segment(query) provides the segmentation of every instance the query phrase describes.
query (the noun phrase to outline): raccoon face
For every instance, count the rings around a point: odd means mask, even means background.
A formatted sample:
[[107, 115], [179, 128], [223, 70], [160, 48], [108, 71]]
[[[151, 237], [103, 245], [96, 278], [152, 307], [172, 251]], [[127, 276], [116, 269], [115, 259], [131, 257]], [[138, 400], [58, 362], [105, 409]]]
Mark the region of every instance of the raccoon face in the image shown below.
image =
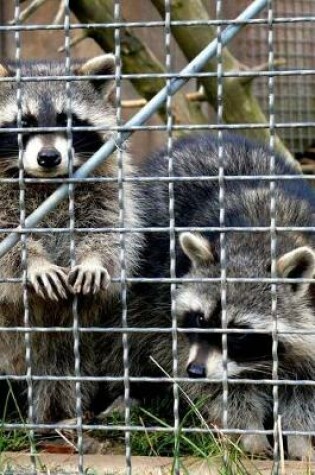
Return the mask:
[[[270, 284], [259, 283], [241, 284], [232, 282], [227, 284], [227, 330], [226, 337], [228, 377], [245, 377], [256, 378], [271, 377], [273, 340], [272, 338], [273, 320], [271, 312], [271, 297]], [[220, 284], [215, 283], [183, 283], [178, 289], [176, 303], [179, 326], [191, 331], [186, 332], [189, 343], [186, 368], [188, 375], [192, 378], [206, 378], [223, 380], [224, 364], [222, 352], [222, 316]], [[314, 354], [314, 340], [305, 341], [299, 337], [288, 336], [285, 331], [304, 328], [314, 328], [315, 320], [308, 301], [309, 284], [302, 283], [279, 284], [277, 291], [277, 324], [279, 332], [284, 331], [284, 335], [279, 334], [277, 352], [280, 363], [280, 367], [288, 351], [292, 357], [296, 349], [297, 358], [310, 358], [310, 351]], [[181, 248], [191, 261], [191, 270], [186, 278], [220, 277], [220, 264], [215, 256], [207, 239], [198, 234], [184, 233], [180, 237]], [[279, 277], [292, 278], [311, 278], [315, 271], [315, 254], [309, 247], [300, 247], [279, 257], [277, 264]], [[228, 267], [228, 275], [241, 277], [248, 274], [248, 261], [242, 256], [235, 256], [235, 263]], [[247, 267], [246, 271], [239, 266], [239, 262], [246, 262]], [[246, 246], [244, 252], [248, 253]]]
[[[77, 169], [88, 158], [101, 147], [105, 140], [111, 133], [107, 130], [115, 124], [115, 117], [112, 108], [109, 104], [108, 98], [113, 82], [105, 76], [114, 73], [114, 55], [107, 54], [91, 59], [85, 63], [73, 64], [71, 73], [77, 76], [101, 76], [100, 81], [96, 78], [90, 80], [72, 81], [70, 87], [71, 131], [67, 131], [69, 100], [66, 82], [49, 80], [49, 77], [65, 75], [65, 65], [61, 62], [21, 63], [21, 77], [45, 76], [48, 80], [21, 82], [21, 128], [61, 127], [65, 129], [57, 132], [41, 131], [28, 131], [21, 133], [21, 140], [24, 171], [26, 176], [50, 178], [69, 175], [70, 158], [72, 162], [72, 168]], [[0, 121], [0, 175], [9, 176], [17, 176], [19, 150], [17, 133], [6, 132], [6, 129], [17, 127], [18, 123], [17, 88], [16, 82], [1, 82], [0, 87], [1, 116]], [[0, 74], [2, 78], [16, 76], [15, 64], [5, 65], [0, 65]], [[87, 127], [96, 126], [105, 128], [99, 131], [74, 131], [71, 127]], [[73, 148], [71, 150], [69, 136], [71, 136]]]

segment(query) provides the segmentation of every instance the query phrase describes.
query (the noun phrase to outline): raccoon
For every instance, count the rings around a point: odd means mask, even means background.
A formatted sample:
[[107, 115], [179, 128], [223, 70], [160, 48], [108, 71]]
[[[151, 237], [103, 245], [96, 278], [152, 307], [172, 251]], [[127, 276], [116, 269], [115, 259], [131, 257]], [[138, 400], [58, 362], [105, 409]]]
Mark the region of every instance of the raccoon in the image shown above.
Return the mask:
[[[77, 183], [74, 192], [75, 205], [73, 212], [76, 228], [98, 228], [99, 232], [79, 232], [74, 235], [75, 265], [70, 268], [70, 232], [57, 232], [61, 228], [69, 228], [69, 202], [65, 201], [43, 219], [39, 226], [50, 231], [29, 233], [26, 238], [26, 270], [22, 257], [23, 245], [19, 243], [0, 259], [0, 279], [21, 278], [25, 269], [28, 286], [26, 297], [21, 284], [8, 281], [0, 284], [0, 327], [46, 327], [59, 326], [68, 327], [68, 332], [31, 331], [31, 362], [33, 376], [57, 376], [54, 381], [36, 379], [33, 383], [33, 401], [35, 422], [49, 422], [74, 416], [76, 406], [75, 383], [65, 379], [73, 375], [75, 366], [73, 344], [73, 295], [77, 296], [79, 325], [85, 327], [98, 325], [101, 309], [106, 312], [119, 303], [119, 285], [110, 282], [111, 278], [120, 276], [119, 233], [106, 232], [106, 228], [119, 227], [119, 188], [116, 180], [118, 172], [118, 157], [116, 151], [94, 172], [95, 182]], [[65, 76], [65, 68], [63, 62], [21, 62], [21, 76], [29, 79], [20, 83], [21, 127], [36, 130], [22, 132], [21, 137], [23, 170], [25, 179], [24, 192], [24, 213], [29, 216], [60, 184], [60, 179], [69, 177], [70, 154], [74, 171], [81, 166], [114, 133], [110, 128], [115, 125], [115, 110], [108, 99], [114, 82], [108, 76], [114, 73], [115, 63], [113, 54], [105, 54], [91, 59], [73, 62], [71, 73], [79, 79], [71, 82], [72, 150], [68, 151], [69, 146], [66, 129], [59, 131], [42, 131], [35, 128], [67, 126], [68, 98], [65, 81], [48, 80], [50, 76]], [[3, 181], [0, 190], [0, 227], [5, 230], [3, 237], [20, 223], [20, 192], [18, 180], [20, 171], [18, 135], [7, 130], [18, 125], [17, 83], [3, 81], [0, 87], [1, 117], [0, 154], [0, 177]], [[26, 375], [24, 332], [4, 332], [0, 333], [0, 370], [9, 375]], [[82, 376], [95, 375], [98, 366], [96, 340], [91, 334], [83, 333], [80, 337], [81, 369]], [[139, 226], [136, 192], [127, 184], [124, 188], [125, 216], [124, 222], [127, 227]], [[127, 273], [132, 273], [137, 263], [141, 235], [129, 234], [125, 240], [125, 253]], [[88, 409], [97, 389], [97, 383], [83, 382], [82, 387], [82, 407]], [[0, 66], [1, 80], [16, 76], [16, 63], [7, 63]], [[124, 173], [128, 176], [133, 170], [129, 153], [124, 151]], [[95, 126], [97, 130], [75, 130], [75, 127]], [[28, 306], [29, 322], [25, 320], [24, 305]], [[112, 181], [97, 181], [102, 176]], [[87, 80], [78, 80], [85, 75]]]
[[[242, 229], [225, 233], [225, 255], [227, 274], [227, 298], [225, 303], [227, 326], [227, 356], [226, 369], [229, 380], [227, 399], [227, 424], [229, 429], [240, 430], [240, 442], [244, 449], [252, 454], [271, 453], [270, 441], [263, 432], [273, 413], [273, 385], [262, 382], [273, 378], [273, 354], [277, 353], [278, 360], [277, 377], [285, 382], [278, 386], [279, 408], [283, 431], [313, 431], [315, 426], [315, 399], [314, 386], [308, 385], [315, 377], [315, 339], [314, 286], [307, 282], [278, 283], [276, 287], [276, 317], [272, 311], [271, 274], [271, 257], [270, 216], [271, 194], [268, 180], [254, 175], [270, 176], [270, 149], [233, 135], [224, 135], [222, 141], [225, 181], [224, 188], [225, 226]], [[222, 351], [222, 309], [221, 296], [220, 233], [210, 228], [220, 228], [218, 141], [210, 134], [182, 138], [175, 142], [172, 151], [174, 177], [181, 179], [174, 183], [174, 210], [176, 227], [206, 227], [211, 229], [198, 233], [188, 232], [176, 233], [176, 276], [183, 278], [176, 291], [176, 311], [178, 334], [178, 376], [191, 378], [191, 382], [179, 383], [183, 391], [192, 402], [202, 401], [201, 413], [208, 424], [223, 427], [223, 397], [222, 380], [225, 369]], [[315, 205], [314, 192], [303, 177], [280, 156], [276, 156], [275, 174], [294, 177], [286, 180], [275, 179], [276, 226], [293, 230], [277, 230], [276, 243], [277, 277], [282, 278], [312, 278], [315, 271], [314, 237], [310, 231], [303, 232], [293, 227], [311, 227]], [[172, 326], [171, 315], [170, 286], [161, 282], [139, 283], [133, 287], [129, 300], [129, 326], [137, 328], [164, 328], [165, 332], [131, 333], [129, 337], [130, 377], [149, 377], [173, 376], [173, 354], [170, 330]], [[170, 278], [170, 234], [157, 231], [146, 233], [139, 276], [150, 278]], [[148, 228], [169, 227], [169, 195], [168, 184], [161, 180], [143, 185], [140, 191], [144, 198], [145, 224]], [[292, 458], [314, 459], [314, 450], [308, 435], [289, 435], [287, 439], [288, 456]], [[150, 156], [139, 172], [144, 176], [168, 177], [168, 160], [166, 150]], [[120, 342], [117, 338], [105, 359], [108, 373], [122, 375], [121, 361], [116, 360]], [[131, 395], [137, 398], [150, 391], [140, 382], [132, 387]], [[115, 398], [120, 389], [116, 382], [108, 389]], [[151, 392], [164, 394], [165, 390], [153, 382]], [[213, 278], [212, 282], [189, 282], [184, 279]], [[272, 336], [276, 320], [278, 345], [276, 349]], [[250, 382], [242, 383], [242, 379], [257, 380], [257, 384]], [[246, 227], [260, 228], [255, 231], [245, 231]], [[212, 381], [194, 381], [203, 377]], [[305, 384], [293, 384], [297, 380], [303, 380]], [[119, 325], [117, 318], [110, 325]], [[233, 278], [244, 278], [240, 283]], [[241, 176], [254, 178], [244, 180]]]

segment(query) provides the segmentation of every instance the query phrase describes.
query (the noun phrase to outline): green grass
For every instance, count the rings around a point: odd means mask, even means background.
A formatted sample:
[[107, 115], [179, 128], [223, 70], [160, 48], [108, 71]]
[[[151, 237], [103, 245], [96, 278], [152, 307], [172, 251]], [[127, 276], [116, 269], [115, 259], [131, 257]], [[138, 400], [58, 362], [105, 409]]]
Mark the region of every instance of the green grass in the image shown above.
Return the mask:
[[21, 411], [10, 382], [8, 381], [7, 393], [4, 402], [0, 424], [0, 454], [5, 451], [20, 451], [29, 447], [32, 442], [30, 439], [30, 435], [26, 429], [15, 429], [9, 430], [4, 427], [5, 422], [13, 422], [24, 423]]
[[[131, 411], [131, 424], [143, 427], [143, 431], [132, 431], [130, 436], [132, 454], [143, 456], [164, 456], [173, 458], [173, 466], [172, 473], [176, 473], [174, 468], [179, 467], [182, 474], [189, 474], [189, 465], [182, 458], [197, 457], [210, 465], [216, 464], [220, 468], [218, 474], [223, 475], [246, 475], [259, 474], [259, 471], [247, 471], [243, 464], [244, 455], [237, 445], [232, 442], [225, 436], [215, 437], [198, 410], [204, 404], [203, 400], [197, 405], [191, 403], [185, 413], [181, 415], [178, 430], [174, 434], [172, 408], [168, 400], [155, 399], [146, 408], [134, 407]], [[10, 386], [4, 406], [2, 418], [2, 425], [0, 422], [0, 473], [10, 474], [10, 467], [3, 468], [1, 457], [1, 452], [14, 451], [28, 451], [31, 445], [36, 452], [34, 440], [31, 439], [28, 429], [18, 429], [8, 430], [3, 427], [3, 421], [24, 423], [23, 417], [11, 386]], [[88, 435], [100, 440], [111, 440], [113, 444], [113, 454], [116, 447], [121, 450], [116, 452], [122, 454], [124, 445], [124, 433], [120, 431], [96, 431], [91, 430]], [[124, 414], [114, 412], [106, 419], [106, 424], [119, 425], [124, 425]], [[184, 432], [183, 427], [204, 428], [206, 432]], [[15, 419], [10, 419], [9, 406], [14, 409]], [[152, 427], [158, 427], [165, 430], [157, 431], [151, 430]], [[89, 469], [88, 474], [96, 473]], [[222, 464], [224, 454], [226, 463]], [[38, 461], [40, 466], [40, 457], [36, 457]], [[36, 436], [38, 441], [40, 436]]]
[[[188, 400], [184, 413], [182, 404], [179, 425], [175, 434], [174, 430], [173, 409], [168, 397], [163, 400], [158, 398], [149, 402], [145, 408], [137, 406], [131, 408], [131, 425], [140, 426], [143, 430], [131, 431], [130, 438], [132, 455], [149, 456], [164, 456], [169, 457], [173, 460], [171, 474], [175, 473], [178, 467], [182, 474], [189, 475], [197, 459], [204, 464], [204, 471], [207, 465], [211, 468], [216, 467], [219, 475], [257, 475], [261, 473], [255, 464], [257, 459], [249, 458], [240, 448], [237, 444], [222, 434], [214, 436], [213, 432], [204, 419], [199, 409], [207, 402], [203, 400], [196, 404]], [[35, 442], [30, 437], [28, 429], [18, 429], [6, 430], [0, 421], [0, 475], [10, 475], [15, 473], [1, 456], [2, 452], [13, 451], [29, 451], [30, 447], [36, 452]], [[125, 436], [123, 431], [93, 430], [88, 431], [89, 436], [101, 441], [111, 442], [111, 453], [124, 453]], [[21, 411], [10, 385], [4, 406], [2, 420], [14, 422], [24, 423]], [[104, 422], [108, 425], [125, 425], [124, 415], [120, 412], [112, 412]], [[37, 460], [41, 473], [47, 473], [41, 463], [39, 450]], [[183, 429], [188, 427], [204, 429], [202, 431], [187, 432]], [[15, 419], [10, 419], [9, 406], [14, 408]], [[99, 475], [91, 468], [86, 470], [86, 475]], [[39, 441], [43, 440], [44, 435], [37, 435], [35, 440]], [[153, 430], [154, 427], [160, 427], [160, 431]], [[311, 473], [306, 470], [305, 475]], [[58, 437], [57, 432], [53, 437]]]
[[1, 428], [0, 437], [0, 453], [7, 451], [20, 451], [26, 449], [29, 445], [29, 436], [25, 433], [21, 433], [21, 430], [17, 430], [5, 431]]
[[[185, 413], [181, 415], [178, 431], [174, 434], [172, 411], [166, 401], [159, 400], [152, 403], [147, 408], [136, 407], [131, 409], [131, 425], [142, 426], [143, 431], [132, 431], [130, 437], [132, 454], [144, 456], [164, 456], [173, 458], [173, 468], [171, 473], [175, 473], [175, 466], [180, 468], [181, 473], [189, 474], [189, 459], [197, 458], [210, 466], [217, 465], [220, 475], [255, 475], [260, 473], [242, 451], [239, 446], [225, 436], [214, 436], [212, 431], [207, 425], [201, 415], [199, 409], [205, 402], [201, 400], [198, 405], [192, 404]], [[100, 439], [105, 438], [112, 438], [124, 443], [124, 433], [116, 431], [95, 431], [94, 436]], [[124, 414], [114, 412], [106, 419], [106, 424], [119, 425], [124, 425]], [[186, 432], [182, 429], [185, 427], [202, 428], [207, 431]], [[250, 473], [243, 464], [244, 459], [248, 460], [251, 466]], [[155, 431], [149, 430], [153, 427], [158, 427], [167, 430]]]

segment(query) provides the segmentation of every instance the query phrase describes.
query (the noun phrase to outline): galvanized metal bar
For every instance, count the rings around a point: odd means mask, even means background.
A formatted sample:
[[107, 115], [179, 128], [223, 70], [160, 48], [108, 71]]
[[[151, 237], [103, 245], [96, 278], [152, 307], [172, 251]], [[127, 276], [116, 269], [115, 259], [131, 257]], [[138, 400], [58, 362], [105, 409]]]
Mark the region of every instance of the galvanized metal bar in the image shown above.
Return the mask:
[[[86, 30], [101, 29], [130, 28], [145, 28], [164, 27], [166, 22], [158, 20], [156, 21], [131, 21], [104, 23], [71, 23], [70, 30]], [[264, 25], [268, 23], [267, 18], [244, 19], [240, 20], [239, 18], [233, 19], [224, 19], [220, 20], [215, 19], [203, 20], [174, 20], [170, 22], [171, 26], [187, 26], [191, 27], [198, 26], [215, 26], [222, 25], [222, 26], [238, 24], [246, 25], [250, 24], [259, 25]], [[57, 24], [12, 24], [8, 25], [0, 25], [0, 32], [31, 31], [63, 31], [64, 29], [63, 25]], [[274, 24], [282, 24], [311, 23], [315, 21], [315, 15], [302, 15], [294, 17], [279, 16], [274, 18]]]
[[[32, 361], [32, 348], [31, 331], [25, 331], [24, 335], [25, 355], [25, 376], [26, 388], [27, 410], [27, 418], [30, 423], [35, 424], [36, 420], [36, 415], [34, 412], [33, 395], [34, 397], [32, 376], [33, 372]], [[23, 314], [24, 328], [30, 328], [30, 311], [29, 298], [27, 284], [27, 262], [28, 258], [27, 247], [27, 236], [24, 234], [21, 238], [22, 245], [20, 254], [21, 264]], [[21, 33], [18, 31], [14, 32], [15, 46], [16, 73], [14, 78], [16, 83], [17, 126], [21, 128], [22, 118], [22, 111], [23, 97], [21, 83], [21, 49], [22, 51]], [[19, 179], [19, 209], [20, 213], [19, 220], [21, 229], [25, 226], [26, 210], [24, 170], [23, 155], [24, 151], [23, 138], [22, 133], [17, 134]], [[34, 430], [29, 430], [29, 448], [31, 464], [31, 470], [30, 475], [36, 474], [36, 464], [34, 434]], [[15, 19], [19, 24], [20, 10], [20, 0], [15, 0], [14, 5], [14, 15]]]
[[[78, 455], [77, 467], [79, 475], [84, 474], [83, 447], [83, 434], [82, 425], [83, 421], [82, 398], [82, 389], [80, 380], [76, 380], [74, 389], [76, 402], [75, 404], [76, 410], [76, 444]], [[80, 379], [81, 373], [80, 334], [78, 330], [80, 319], [78, 308], [78, 298], [76, 295], [71, 302], [73, 323], [72, 324], [73, 347], [74, 363], [74, 375]], [[72, 111], [72, 81], [67, 81], [65, 85], [67, 125], [66, 129], [67, 143], [67, 153], [69, 164], [69, 176], [73, 174], [74, 151], [73, 148]], [[72, 269], [76, 264], [76, 247], [75, 234], [76, 218], [74, 184], [70, 184], [68, 188], [68, 195], [69, 205], [68, 209], [69, 217], [69, 233], [70, 243], [69, 250], [70, 264]], [[71, 75], [71, 42], [70, 35], [71, 13], [69, 0], [63, 0], [64, 14], [64, 32], [65, 70], [67, 75]]]

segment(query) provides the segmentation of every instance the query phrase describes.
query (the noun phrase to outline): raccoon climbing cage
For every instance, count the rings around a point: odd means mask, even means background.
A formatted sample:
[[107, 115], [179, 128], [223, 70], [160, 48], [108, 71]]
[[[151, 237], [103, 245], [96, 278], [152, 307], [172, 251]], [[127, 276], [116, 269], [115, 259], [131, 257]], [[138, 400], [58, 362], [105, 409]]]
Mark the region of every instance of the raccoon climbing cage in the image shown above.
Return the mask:
[[[88, 468], [84, 456], [92, 437], [100, 452], [116, 436], [118, 454], [124, 445], [126, 473], [137, 473], [135, 455], [169, 455], [175, 459], [169, 470], [178, 473], [190, 469], [184, 456], [188, 454], [207, 456], [208, 463], [217, 466], [210, 452], [221, 455], [225, 466], [241, 473], [242, 465], [233, 460], [225, 444], [232, 435], [266, 435], [271, 441], [271, 472], [277, 473], [283, 461], [287, 435], [315, 437], [315, 431], [301, 429], [288, 430], [279, 405], [279, 386], [307, 387], [312, 398], [315, 382], [297, 372], [291, 380], [283, 379], [279, 371], [279, 350], [278, 286], [282, 283], [312, 283], [312, 276], [279, 278], [277, 266], [277, 241], [279, 231], [298, 233], [297, 241], [305, 245], [303, 232], [313, 233], [313, 227], [289, 226], [280, 229], [277, 223], [277, 183], [297, 180], [296, 170], [305, 172], [305, 180], [312, 181], [315, 115], [314, 73], [311, 45], [314, 35], [315, 5], [311, 0], [233, 2], [177, 2], [170, 0], [148, 0], [144, 2], [124, 2], [119, 0], [85, 1], [62, 0], [58, 2], [17, 0], [0, 7], [3, 56], [15, 53], [15, 62], [0, 66], [0, 87], [10, 83], [16, 92], [14, 102], [6, 103], [1, 121], [0, 138], [10, 133], [17, 137], [17, 156], [12, 158], [7, 143], [0, 145], [4, 160], [18, 160], [17, 175], [0, 175], [1, 186], [18, 187], [19, 226], [10, 226], [10, 205], [1, 226], [0, 259], [0, 285], [13, 284], [22, 289], [23, 325], [7, 310], [15, 292], [9, 297], [0, 292], [1, 380], [8, 383], [9, 395], [2, 403], [4, 408], [2, 425], [8, 448], [12, 448], [12, 430], [26, 433], [32, 471], [37, 472], [44, 450], [63, 451], [67, 448], [75, 454], [75, 473], [85, 473]], [[56, 246], [68, 243], [68, 260], [57, 266], [74, 268], [76, 264], [76, 244], [81, 235], [86, 235], [86, 250], [92, 236], [104, 232], [119, 235], [119, 273], [111, 276], [110, 286], [119, 286], [120, 326], [105, 327], [102, 319], [83, 324], [80, 315], [81, 296], [67, 297], [71, 304], [72, 324], [38, 322], [33, 316], [33, 290], [29, 286], [28, 245], [31, 236], [56, 235]], [[220, 325], [211, 330], [221, 335], [222, 375], [219, 382], [222, 394], [222, 420], [205, 421], [202, 408], [206, 401], [189, 401], [188, 414], [183, 415], [183, 399], [187, 406], [184, 384], [205, 384], [209, 375], [194, 382], [183, 373], [178, 356], [178, 338], [189, 332], [177, 320], [177, 289], [186, 282], [220, 282]], [[269, 285], [272, 346], [272, 369], [270, 378], [231, 378], [228, 369], [229, 283], [258, 282]], [[245, 135], [266, 144], [270, 155], [269, 175], [253, 174], [257, 184], [264, 180], [270, 192], [270, 224], [266, 227], [229, 227], [225, 221], [226, 211], [225, 186], [236, 178], [225, 173], [224, 139], [226, 131]], [[86, 122], [73, 118], [74, 86], [91, 80], [96, 87], [101, 78], [96, 67], [90, 75], [89, 65], [80, 76], [75, 71], [78, 41], [89, 36], [102, 48], [114, 52], [114, 71], [100, 71], [113, 79], [115, 87], [108, 97], [115, 109], [115, 124], [89, 123], [90, 108], [80, 107]], [[175, 216], [176, 184], [192, 181], [204, 183], [213, 180], [219, 184], [218, 204], [219, 226], [210, 229], [193, 226], [178, 227]], [[176, 269], [178, 235], [183, 232], [201, 232], [205, 230], [219, 233], [220, 276], [215, 278], [177, 276]], [[227, 233], [246, 232], [268, 232], [270, 240], [270, 277], [230, 277], [226, 249]], [[214, 176], [174, 176], [174, 141], [179, 135], [209, 131], [217, 137], [218, 173]], [[228, 401], [230, 390], [235, 381], [241, 384], [272, 387], [272, 403], [268, 417], [271, 422], [263, 427], [234, 427], [229, 424]], [[156, 182], [168, 183], [168, 227], [144, 228], [140, 217], [137, 225], [129, 227], [127, 187]], [[129, 234], [166, 233], [169, 238], [169, 272], [164, 276], [158, 268], [153, 278], [129, 270], [126, 261]], [[98, 183], [117, 185], [118, 222], [106, 227], [77, 225], [78, 203], [77, 187], [81, 184], [92, 186]], [[152, 327], [130, 324], [131, 296], [138, 284], [168, 284], [170, 297], [168, 329], [158, 322]], [[26, 144], [30, 136], [39, 141], [52, 133], [67, 138], [68, 174], [30, 174], [25, 168]], [[155, 374], [134, 376], [131, 370], [130, 338], [136, 334], [171, 335], [172, 373], [167, 371], [155, 361]], [[121, 335], [121, 352], [113, 356], [122, 362], [123, 371], [119, 374], [100, 374], [97, 366], [88, 375], [81, 372], [86, 349], [81, 343], [84, 334], [99, 335]], [[36, 336], [49, 334], [70, 334], [74, 344], [68, 371], [52, 373], [48, 369], [39, 374], [34, 366], [33, 346]], [[71, 419], [54, 414], [50, 420], [40, 421], [36, 413], [39, 384], [61, 380], [73, 385], [76, 412]], [[43, 82], [61, 84], [66, 103], [57, 107], [66, 109], [65, 125], [42, 126], [35, 120], [40, 108], [26, 95], [24, 86], [30, 83], [35, 87]], [[92, 417], [85, 412], [85, 381], [92, 383], [123, 383], [123, 416], [119, 422], [112, 416]], [[24, 59], [40, 60], [30, 45], [38, 32], [57, 49], [62, 34], [61, 59], [64, 63], [63, 74], [23, 74]], [[165, 398], [172, 401], [172, 416], [166, 420], [153, 407], [134, 410], [132, 386], [151, 383], [163, 394], [166, 383], [174, 390]], [[141, 167], [146, 159], [141, 148], [153, 153], [151, 134], [158, 145], [166, 147], [168, 176], [141, 176]], [[93, 154], [84, 148], [86, 160], [78, 167], [75, 162], [76, 135], [95, 131], [111, 137]], [[25, 351], [19, 370], [8, 371], [3, 340], [11, 334], [24, 336]], [[46, 226], [45, 216], [61, 213], [59, 205], [67, 201], [68, 226]], [[8, 275], [1, 262], [16, 247], [20, 257], [20, 272]], [[94, 171], [116, 152], [118, 161], [115, 176], [92, 175]], [[138, 171], [130, 176], [126, 173], [126, 141], [133, 133], [135, 141], [131, 154]], [[29, 186], [44, 190], [42, 203], [28, 215]], [[276, 177], [277, 154], [284, 156], [292, 173]], [[13, 386], [15, 382], [24, 384], [27, 409], [25, 413]], [[286, 330], [288, 335], [314, 338], [314, 326], [308, 329]], [[87, 409], [97, 412], [106, 398], [100, 393]], [[7, 399], [13, 399], [15, 413], [7, 415]], [[253, 181], [253, 176], [237, 176], [239, 182]], [[244, 334], [261, 334], [261, 328], [251, 329]], [[95, 346], [93, 350], [107, 352], [111, 349]], [[47, 442], [53, 435], [57, 440], [55, 445]], [[130, 111], [137, 107], [139, 111], [130, 118]], [[25, 123], [25, 109], [32, 120]], [[139, 347], [138, 364], [143, 364]], [[214, 436], [213, 444], [203, 441]], [[55, 357], [51, 346], [46, 351]], [[125, 86], [131, 81], [134, 90]], [[88, 56], [84, 46], [81, 55]], [[62, 360], [69, 358], [65, 350]], [[116, 444], [109, 450], [115, 454]], [[0, 96], [5, 102], [6, 92]]]

